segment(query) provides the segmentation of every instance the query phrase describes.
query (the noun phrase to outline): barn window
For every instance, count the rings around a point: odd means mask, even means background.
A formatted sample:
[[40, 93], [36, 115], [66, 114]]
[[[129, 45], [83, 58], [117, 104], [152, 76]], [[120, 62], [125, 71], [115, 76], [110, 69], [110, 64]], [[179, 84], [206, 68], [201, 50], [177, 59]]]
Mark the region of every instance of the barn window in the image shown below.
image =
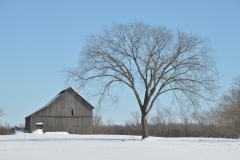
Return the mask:
[[72, 115], [73, 117], [73, 108], [71, 113]]

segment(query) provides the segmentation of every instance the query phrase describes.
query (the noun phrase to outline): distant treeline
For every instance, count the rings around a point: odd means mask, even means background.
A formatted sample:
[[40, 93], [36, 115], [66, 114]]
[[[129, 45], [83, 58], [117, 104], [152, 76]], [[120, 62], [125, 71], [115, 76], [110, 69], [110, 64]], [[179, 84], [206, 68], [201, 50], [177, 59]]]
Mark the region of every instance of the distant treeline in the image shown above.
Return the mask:
[[[207, 111], [202, 111], [202, 112], [186, 110], [180, 109], [180, 112], [178, 114], [172, 110], [166, 108], [162, 110], [158, 108], [154, 115], [148, 118], [148, 128], [150, 136], [167, 137], [218, 137], [235, 138], [239, 137], [240, 133], [240, 110], [238, 111], [238, 115], [238, 119], [234, 119], [232, 114], [237, 113], [237, 112], [233, 112], [229, 113], [229, 110], [220, 110], [220, 108], [211, 108]], [[136, 112], [132, 112], [132, 117], [123, 125], [118, 125], [114, 124], [113, 120], [109, 120], [105, 123], [103, 123], [101, 115], [95, 115], [93, 122], [93, 134], [109, 134], [132, 135], [141, 135], [141, 124], [140, 113]]]
[[7, 123], [3, 124], [0, 123], [0, 135], [7, 135], [14, 134], [15, 130], [24, 130], [25, 128], [23, 124], [19, 124], [18, 126], [11, 127], [9, 123], [5, 122]]

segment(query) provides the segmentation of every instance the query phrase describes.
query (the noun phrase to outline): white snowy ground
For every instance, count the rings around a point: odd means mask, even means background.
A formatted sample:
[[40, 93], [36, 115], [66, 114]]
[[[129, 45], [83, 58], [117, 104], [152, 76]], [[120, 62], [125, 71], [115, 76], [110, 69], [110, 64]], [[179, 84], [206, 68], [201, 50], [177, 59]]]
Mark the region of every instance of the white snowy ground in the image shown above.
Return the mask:
[[240, 160], [240, 140], [226, 139], [200, 138], [166, 138], [152, 137], [148, 140], [141, 141], [141, 137], [137, 136], [104, 135], [81, 135], [59, 134], [16, 134], [18, 135], [0, 136], [0, 160], [74, 160], [81, 160], [79, 159], [88, 160], [136, 160], [144, 159], [150, 160], [154, 159], [159, 160]]

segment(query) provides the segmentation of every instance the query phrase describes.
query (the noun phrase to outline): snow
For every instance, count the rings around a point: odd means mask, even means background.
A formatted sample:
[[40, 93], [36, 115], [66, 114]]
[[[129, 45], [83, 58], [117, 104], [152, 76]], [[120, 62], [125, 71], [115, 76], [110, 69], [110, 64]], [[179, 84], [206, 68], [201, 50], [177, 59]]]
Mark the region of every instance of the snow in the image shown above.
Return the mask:
[[43, 134], [43, 130], [41, 129], [37, 129], [31, 134]]
[[45, 134], [70, 134], [67, 132], [45, 132]]
[[239, 160], [240, 154], [240, 139], [208, 138], [171, 138], [151, 137], [142, 141], [140, 136], [118, 135], [80, 135], [52, 133], [50, 134], [33, 134], [23, 133], [23, 134], [0, 136], [0, 159], [9, 160], [21, 159], [28, 160], [32, 159], [37, 160], [47, 159], [62, 160], [70, 159], [72, 160], [76, 159], [99, 160], [113, 159], [115, 160], [130, 159], [134, 160], [135, 159], [141, 160], [150, 159], [179, 160], [216, 160], [224, 160], [228, 159], [235, 160]]
[[24, 134], [25, 132], [25, 130], [14, 130], [14, 133], [17, 134]]

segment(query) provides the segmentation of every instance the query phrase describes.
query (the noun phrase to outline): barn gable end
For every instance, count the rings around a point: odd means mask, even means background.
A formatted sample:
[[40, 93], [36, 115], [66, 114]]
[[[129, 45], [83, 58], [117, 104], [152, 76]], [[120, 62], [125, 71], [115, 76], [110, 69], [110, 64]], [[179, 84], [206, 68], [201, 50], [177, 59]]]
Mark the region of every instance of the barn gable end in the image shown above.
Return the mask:
[[26, 129], [29, 133], [30, 132], [34, 131], [36, 128], [36, 123], [41, 122], [43, 123], [43, 130], [44, 132], [48, 132], [63, 131], [75, 134], [91, 134], [92, 132], [92, 111], [94, 107], [78, 94], [75, 90], [70, 87], [70, 88], [67, 89], [62, 91], [48, 103], [43, 107], [37, 111], [25, 118], [25, 123]]

